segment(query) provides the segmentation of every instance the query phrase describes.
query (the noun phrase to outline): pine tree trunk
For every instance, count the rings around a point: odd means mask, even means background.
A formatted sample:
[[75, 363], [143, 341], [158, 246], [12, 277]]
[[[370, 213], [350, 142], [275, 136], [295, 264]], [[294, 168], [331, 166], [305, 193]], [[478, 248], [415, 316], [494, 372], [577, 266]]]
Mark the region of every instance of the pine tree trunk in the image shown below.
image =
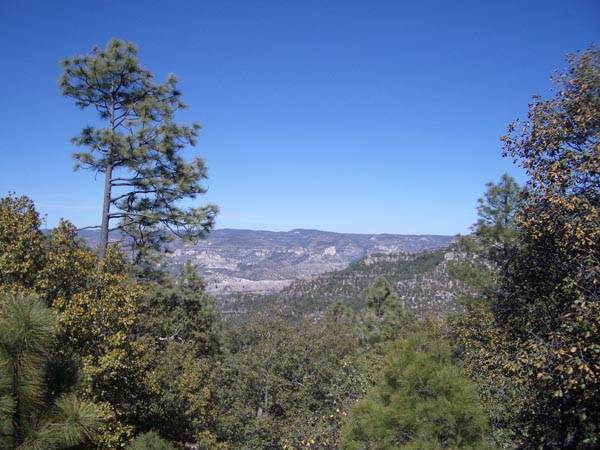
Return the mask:
[[108, 245], [109, 233], [109, 221], [111, 192], [112, 164], [108, 164], [106, 169], [105, 178], [104, 194], [102, 214], [102, 218], [100, 242], [98, 251], [99, 259], [103, 259]]
[[[109, 242], [110, 206], [111, 202], [112, 174], [114, 168], [112, 159], [115, 154], [114, 145], [114, 141], [112, 138], [109, 145], [107, 163], [105, 174], [105, 179], [103, 203], [102, 215], [101, 234], [98, 255], [101, 261], [104, 257]], [[110, 125], [110, 129], [113, 139], [115, 132], [116, 125], [115, 122], [115, 105], [113, 102], [110, 106], [110, 115], [109, 119]], [[114, 91], [114, 82], [113, 80], [112, 85]]]

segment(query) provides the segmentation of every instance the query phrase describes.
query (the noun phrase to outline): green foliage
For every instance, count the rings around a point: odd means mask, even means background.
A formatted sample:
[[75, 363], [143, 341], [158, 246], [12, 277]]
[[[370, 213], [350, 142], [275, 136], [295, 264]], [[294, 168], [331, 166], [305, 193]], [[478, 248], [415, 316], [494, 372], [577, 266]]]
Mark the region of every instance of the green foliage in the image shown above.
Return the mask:
[[194, 443], [198, 448], [215, 449], [220, 448], [214, 433], [216, 417], [215, 388], [210, 384], [215, 359], [221, 354], [221, 320], [214, 298], [206, 294], [203, 280], [199, 277], [195, 266], [186, 263], [175, 275], [164, 273], [155, 273], [153, 278], [142, 280], [144, 291], [136, 328], [137, 342], [143, 347], [142, 370], [146, 392], [143, 399], [138, 400], [139, 416], [137, 420], [138, 431], [153, 429], [173, 442], [183, 443]]
[[138, 410], [136, 421], [138, 430], [154, 429], [173, 442], [192, 443], [200, 449], [217, 449], [222, 447], [214, 434], [216, 418], [215, 388], [211, 385], [214, 360], [220, 353], [220, 317], [212, 298], [204, 293], [204, 285], [192, 265], [183, 267], [174, 277], [163, 273], [157, 282], [146, 282], [141, 312], [136, 330], [138, 335], [137, 342], [143, 349], [140, 371], [143, 375], [145, 394], [136, 404]]
[[383, 278], [377, 278], [372, 285], [365, 290], [366, 308], [360, 313], [359, 324], [360, 342], [365, 346], [372, 347], [378, 344], [392, 341], [401, 335], [401, 333], [406, 331], [406, 327], [414, 321], [411, 315], [402, 306], [389, 283]]
[[[96, 402], [103, 420], [95, 437], [95, 446], [104, 449], [122, 448], [137, 431], [148, 431], [153, 427], [178, 444], [192, 443], [200, 449], [221, 449], [212, 431], [215, 427], [215, 410], [210, 382], [212, 374], [213, 359], [220, 354], [220, 318], [213, 299], [204, 293], [204, 284], [192, 266], [186, 266], [174, 277], [159, 272], [153, 281], [144, 280], [144, 286], [133, 282], [125, 255], [116, 246], [110, 246], [102, 260], [79, 242], [73, 225], [64, 221], [47, 235], [46, 242], [40, 240], [39, 264], [28, 266], [25, 254], [15, 254], [11, 260], [15, 267], [22, 267], [21, 276], [10, 283], [9, 288], [26, 288], [16, 282], [24, 283], [57, 312], [59, 334], [52, 347], [61, 349], [48, 362], [55, 370], [48, 382], [55, 393], [74, 383], [74, 375], [81, 364], [87, 384], [81, 388], [86, 397]], [[37, 216], [31, 202], [24, 199], [29, 208], [24, 218], [23, 208], [7, 207], [3, 216], [6, 223], [15, 224]], [[31, 235], [30, 228], [13, 226], [0, 241], [37, 242], [26, 238]], [[74, 364], [71, 354], [80, 354], [80, 363]], [[34, 224], [34, 231], [44, 238]]]
[[214, 392], [217, 388], [211, 385], [214, 361], [205, 357], [200, 358], [195, 355], [194, 348], [185, 343], [171, 341], [161, 348], [145, 346], [144, 363], [144, 382], [148, 389], [148, 396], [138, 401], [139, 415], [138, 430], [154, 429], [170, 440], [179, 444], [192, 443], [198, 448], [207, 450], [222, 448], [214, 433], [217, 420], [217, 406]]
[[484, 409], [489, 420], [492, 437], [499, 447], [505, 449], [518, 449], [519, 441], [517, 431], [521, 425], [517, 413], [530, 401], [530, 393], [517, 376], [519, 368], [515, 365], [517, 344], [507, 330], [500, 326], [487, 305], [480, 302], [473, 302], [468, 309], [468, 313], [451, 317], [449, 321], [451, 328], [450, 336], [456, 353], [460, 356], [466, 375], [477, 384]]
[[597, 286], [600, 251], [599, 164], [600, 106], [600, 52], [594, 47], [578, 55], [570, 56], [570, 72], [554, 77], [557, 87], [555, 97], [547, 100], [535, 96], [530, 106], [528, 121], [511, 123], [507, 136], [503, 137], [505, 154], [520, 162], [530, 177], [516, 214], [510, 216], [512, 223], [509, 234], [499, 234], [480, 220], [474, 229], [481, 242], [474, 241], [484, 269], [490, 276], [474, 292], [487, 300], [487, 306], [472, 304], [468, 315], [455, 320], [453, 332], [456, 344], [468, 372], [480, 387], [497, 441], [508, 448], [573, 449], [596, 449], [600, 444], [598, 434], [600, 403], [600, 343], [599, 339], [600, 307]]
[[498, 296], [498, 280], [507, 273], [514, 254], [518, 246], [519, 234], [515, 221], [524, 193], [522, 189], [510, 175], [504, 174], [498, 184], [490, 182], [486, 184], [487, 189], [483, 197], [478, 200], [478, 219], [473, 228], [473, 236], [462, 236], [457, 239], [457, 251], [464, 256], [458, 260], [450, 264], [449, 269], [451, 274], [466, 286], [461, 299], [467, 304], [480, 301], [487, 301]]
[[438, 249], [412, 254], [407, 253], [384, 255], [372, 255], [355, 262], [345, 269], [319, 275], [307, 280], [298, 280], [277, 294], [267, 295], [243, 295], [233, 296], [223, 301], [228, 311], [243, 313], [261, 311], [274, 304], [281, 308], [286, 316], [292, 318], [321, 316], [332, 304], [341, 303], [357, 312], [364, 308], [364, 291], [379, 277], [385, 278], [392, 286], [407, 308], [418, 315], [444, 314], [449, 311], [453, 311], [459, 306], [452, 302], [442, 303], [439, 294], [442, 289], [450, 289], [450, 281], [444, 267], [444, 249]]
[[[89, 150], [73, 154], [77, 162], [76, 169], [82, 168], [105, 174], [105, 184], [101, 231], [100, 254], [102, 258], [107, 247], [109, 231], [119, 229], [130, 237], [140, 259], [149, 248], [153, 248], [169, 237], [169, 232], [192, 238], [201, 236], [212, 228], [217, 209], [214, 205], [185, 209], [176, 206], [181, 199], [193, 199], [207, 191], [200, 183], [207, 178], [203, 160], [197, 157], [189, 164], [179, 154], [187, 145], [195, 145], [199, 125], [195, 123], [190, 126], [178, 125], [173, 120], [174, 113], [185, 108], [175, 76], [171, 74], [163, 84], [155, 84], [151, 73], [139, 66], [134, 44], [112, 39], [104, 50], [94, 47], [88, 55], [69, 58], [62, 61], [63, 73], [59, 81], [63, 95], [73, 98], [80, 109], [91, 107], [98, 111], [100, 119], [108, 125], [104, 128], [86, 127], [72, 142]], [[110, 225], [116, 219], [118, 224]]]
[[172, 341], [193, 345], [197, 356], [206, 356], [215, 355], [220, 352], [221, 324], [220, 315], [215, 298], [206, 294], [204, 281], [198, 274], [197, 267], [187, 261], [174, 276], [164, 273], [160, 274], [157, 280], [149, 280], [144, 282], [144, 295], [138, 327], [138, 332], [143, 335], [152, 336], [156, 344], [166, 343]]
[[168, 441], [164, 439], [157, 433], [153, 431], [150, 431], [139, 435], [127, 446], [127, 450], [176, 450], [174, 446]]
[[514, 350], [513, 339], [497, 322], [489, 307], [505, 297], [500, 282], [510, 271], [519, 247], [520, 236], [515, 217], [522, 203], [524, 191], [512, 178], [505, 174], [497, 184], [487, 182], [485, 195], [478, 201], [478, 220], [473, 227], [473, 235], [458, 238], [457, 248], [462, 257], [450, 264], [450, 273], [465, 286], [460, 298], [467, 307], [467, 313], [450, 318], [451, 334], [455, 350], [462, 360], [466, 373], [479, 387], [482, 403], [489, 418], [492, 436], [499, 447], [506, 449], [515, 448], [519, 445], [515, 430], [520, 422], [514, 412], [524, 405], [528, 397], [523, 385], [515, 381]]
[[598, 435], [600, 419], [600, 342], [598, 330], [600, 322], [600, 300], [597, 287], [600, 264], [600, 118], [600, 50], [592, 47], [586, 51], [569, 57], [570, 70], [553, 78], [557, 87], [555, 96], [547, 101], [535, 96], [530, 106], [528, 121], [511, 123], [507, 136], [503, 137], [505, 153], [520, 162], [530, 176], [526, 201], [517, 219], [523, 244], [510, 271], [503, 281], [504, 298], [494, 304], [494, 311], [499, 322], [517, 342], [516, 364], [519, 382], [524, 383], [531, 394], [530, 401], [520, 412], [525, 442], [531, 446], [550, 449], [586, 449], [600, 446]]
[[50, 310], [34, 297], [30, 296], [4, 294], [0, 300], [0, 437], [0, 449], [49, 450], [74, 446], [85, 441], [99, 424], [98, 412], [92, 403], [81, 400], [72, 391], [78, 377], [68, 359], [54, 358], [49, 357], [56, 345], [56, 319]]
[[15, 197], [9, 193], [8, 197], [0, 199], [0, 283], [2, 290], [12, 290], [16, 291], [33, 288], [37, 274], [44, 263], [44, 239], [40, 229], [41, 221], [32, 201], [27, 196]]
[[365, 449], [378, 450], [442, 448], [463, 448], [474, 449], [493, 448], [484, 437], [487, 430], [486, 419], [479, 401], [475, 385], [468, 381], [460, 369], [452, 363], [450, 345], [427, 332], [417, 332], [395, 342], [386, 355], [381, 378], [365, 397], [352, 408], [349, 419], [343, 430], [341, 448], [351, 450]]
[[67, 221], [61, 220], [57, 228], [51, 230], [46, 237], [46, 246], [44, 258], [45, 263], [37, 275], [35, 287], [36, 292], [45, 299], [48, 305], [52, 305], [55, 300], [69, 298], [87, 289], [94, 281], [94, 272], [98, 262], [97, 258], [77, 237], [75, 226]]
[[[87, 275], [87, 281], [73, 295], [55, 298], [52, 306], [57, 310], [61, 329], [61, 340], [64, 346], [71, 349], [81, 355], [89, 383], [86, 394], [103, 407], [104, 421], [97, 437], [98, 444], [104, 448], [112, 448], [129, 440], [139, 412], [139, 400], [144, 394], [142, 363], [143, 347], [131, 337], [140, 311], [141, 287], [128, 281], [125, 256], [118, 248], [110, 246], [103, 260], [98, 261], [96, 256], [88, 250], [75, 253], [76, 258], [63, 261], [68, 264], [80, 263], [79, 256], [85, 261], [78, 268], [85, 271], [87, 258], [93, 258], [96, 266]], [[65, 251], [62, 256], [74, 256]]]
[[503, 174], [499, 183], [495, 184], [490, 182], [486, 184], [487, 189], [483, 197], [478, 200], [478, 219], [473, 228], [476, 236], [486, 242], [490, 250], [489, 259], [501, 263], [507, 259], [507, 248], [514, 242], [518, 235], [515, 224], [515, 219], [524, 191], [510, 175]]
[[[137, 412], [132, 406], [139, 392], [140, 380], [140, 347], [129, 338], [138, 315], [140, 291], [138, 287], [128, 282], [124, 255], [111, 248], [101, 263], [95, 254], [84, 247], [76, 238], [74, 225], [62, 220], [57, 229], [51, 231], [46, 240], [39, 229], [40, 224], [32, 202], [25, 197], [16, 200], [9, 197], [2, 200], [4, 224], [12, 224], [1, 230], [0, 241], [19, 243], [8, 247], [5, 261], [11, 261], [12, 267], [18, 267], [19, 276], [11, 278], [2, 288], [12, 290], [23, 289], [34, 292], [58, 313], [59, 331], [54, 346], [60, 346], [62, 352], [54, 356], [61, 360], [72, 354], [80, 355], [85, 375], [89, 381], [84, 394], [98, 404], [103, 420], [97, 438], [100, 446], [111, 447], [128, 440], [132, 429], [128, 423]], [[33, 262], [28, 252], [37, 256]]]
[[233, 330], [228, 343], [228, 351], [215, 374], [219, 409], [218, 434], [235, 449], [276, 449], [305, 440], [318, 439], [337, 442], [338, 424], [322, 419], [331, 415], [336, 409], [345, 410], [361, 396], [369, 382], [363, 378], [366, 358], [359, 362], [357, 355], [357, 345], [351, 323], [339, 317], [320, 326], [308, 321], [289, 323], [279, 315], [262, 314], [248, 319]]

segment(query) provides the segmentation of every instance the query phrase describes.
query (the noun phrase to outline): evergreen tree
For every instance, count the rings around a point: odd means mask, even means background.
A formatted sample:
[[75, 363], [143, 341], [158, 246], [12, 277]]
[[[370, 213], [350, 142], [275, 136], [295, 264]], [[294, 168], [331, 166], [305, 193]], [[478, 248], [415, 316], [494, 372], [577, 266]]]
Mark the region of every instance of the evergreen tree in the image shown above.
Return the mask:
[[487, 189], [483, 197], [478, 200], [478, 219], [473, 228], [474, 233], [485, 250], [485, 258], [494, 265], [496, 269], [505, 270], [508, 264], [518, 238], [518, 233], [515, 220], [524, 192], [515, 179], [507, 174], [503, 174], [499, 183], [495, 184], [490, 182], [486, 184]]
[[518, 250], [519, 236], [516, 219], [525, 192], [511, 176], [504, 174], [498, 183], [488, 182], [483, 197], [478, 200], [478, 221], [472, 226], [473, 235], [459, 238], [457, 245], [462, 254], [462, 258], [449, 264], [450, 271], [464, 286], [462, 299], [467, 309], [466, 314], [451, 318], [453, 343], [456, 351], [462, 359], [466, 373], [478, 384], [482, 401], [489, 418], [493, 437], [501, 448], [516, 448], [514, 428], [518, 426], [514, 411], [525, 397], [520, 385], [516, 384], [511, 373], [504, 368], [512, 359], [511, 338], [498, 323], [490, 309], [503, 295], [500, 280], [508, 274]]
[[487, 189], [482, 198], [478, 199], [478, 219], [472, 228], [473, 234], [469, 236], [461, 236], [457, 241], [457, 247], [463, 256], [458, 262], [450, 262], [449, 268], [452, 275], [467, 286], [462, 300], [467, 304], [493, 298], [498, 295], [498, 279], [509, 270], [511, 260], [517, 250], [519, 234], [516, 223], [516, 215], [525, 192], [509, 174], [504, 174], [498, 184], [490, 182], [486, 184]]
[[155, 270], [155, 279], [152, 283], [145, 278], [143, 286], [132, 283], [131, 269], [119, 247], [110, 245], [103, 260], [79, 242], [74, 225], [64, 221], [44, 236], [39, 229], [40, 222], [32, 202], [25, 197], [17, 199], [10, 197], [0, 200], [0, 245], [7, 253], [0, 255], [0, 271], [7, 275], [1, 280], [0, 291], [26, 290], [34, 292], [58, 313], [58, 337], [50, 347], [59, 350], [58, 360], [52, 362], [52, 366], [62, 366], [61, 357], [72, 352], [79, 355], [86, 383], [81, 388], [86, 397], [94, 400], [103, 419], [94, 436], [94, 444], [87, 444], [85, 448], [113, 449], [124, 447], [134, 433], [148, 431], [153, 428], [174, 442], [193, 443], [203, 450], [219, 448], [211, 433], [215, 419], [211, 388], [208, 384], [215, 358], [220, 352], [219, 316], [214, 300], [204, 292], [204, 284], [191, 265], [185, 265], [175, 277]]
[[600, 300], [597, 287], [600, 256], [600, 157], [598, 145], [600, 134], [600, 51], [594, 47], [569, 58], [570, 70], [553, 78], [557, 86], [555, 97], [545, 100], [536, 95], [530, 105], [528, 120], [513, 122], [503, 139], [505, 153], [521, 163], [530, 177], [518, 211], [513, 219], [516, 242], [500, 270], [495, 272], [494, 288], [487, 296], [489, 308], [476, 304], [467, 316], [456, 320], [454, 332], [468, 371], [479, 384], [495, 427], [504, 434], [503, 448], [546, 449], [600, 449], [598, 436], [600, 403]]
[[146, 249], [157, 246], [172, 232], [179, 236], [198, 237], [212, 229], [217, 209], [214, 205], [185, 209], [176, 206], [181, 199], [193, 199], [207, 191], [200, 183], [207, 177], [203, 160], [198, 157], [188, 164], [179, 153], [188, 145], [195, 145], [199, 125], [194, 123], [190, 126], [178, 125], [173, 120], [175, 112], [184, 108], [174, 75], [170, 75], [164, 84], [154, 84], [152, 74], [138, 64], [137, 50], [133, 44], [113, 39], [104, 50], [94, 47], [89, 55], [69, 58], [62, 62], [63, 74], [59, 82], [63, 95], [74, 98], [76, 105], [82, 109], [91, 107], [98, 111], [100, 119], [106, 122], [106, 128], [87, 127], [72, 141], [79, 146], [86, 146], [88, 150], [73, 154], [77, 162], [76, 169], [83, 168], [104, 174], [104, 191], [99, 255], [102, 260], [106, 250], [110, 231], [119, 229], [131, 238], [138, 257], [142, 257]]
[[411, 314], [404, 309], [394, 292], [392, 287], [383, 277], [379, 277], [364, 291], [366, 307], [361, 313], [359, 331], [361, 344], [369, 346], [375, 346], [382, 343], [392, 341], [399, 336], [412, 321]]
[[190, 344], [194, 348], [197, 356], [213, 356], [220, 352], [221, 317], [214, 297], [206, 293], [204, 280], [198, 273], [197, 267], [188, 261], [178, 269], [177, 273], [173, 275], [164, 272], [157, 275], [157, 280], [146, 280], [143, 285], [144, 289], [144, 294], [138, 330], [140, 334], [150, 337], [158, 345], [173, 341]]
[[457, 449], [478, 449], [493, 448], [486, 439], [487, 425], [485, 416], [478, 397], [475, 385], [469, 381], [458, 367], [452, 364], [450, 345], [425, 331], [413, 333], [395, 342], [386, 354], [380, 380], [351, 410], [349, 419], [342, 431], [342, 449], [349, 450], [367, 449], [372, 450], [394, 450], [450, 448]]
[[219, 413], [217, 427], [218, 435], [234, 449], [274, 450], [298, 448], [302, 440], [323, 444], [336, 442], [342, 411], [355, 401], [364, 391], [364, 384], [368, 383], [358, 369], [365, 366], [356, 360], [357, 345], [352, 326], [343, 320], [319, 324], [306, 320], [290, 323], [279, 314], [263, 314], [249, 317], [231, 332], [224, 359], [214, 372]]
[[181, 444], [192, 443], [199, 449], [215, 450], [221, 448], [214, 435], [217, 405], [214, 396], [215, 388], [210, 382], [213, 368], [221, 353], [221, 320], [215, 299], [205, 292], [205, 285], [194, 265], [187, 263], [176, 274], [156, 273], [153, 280], [145, 280], [141, 311], [136, 329], [137, 340], [144, 347], [143, 362], [144, 383], [149, 387], [147, 396], [139, 401], [138, 431], [156, 430], [161, 436]]
[[127, 450], [176, 450], [174, 446], [168, 441], [164, 439], [157, 433], [153, 431], [151, 431], [139, 435], [127, 446]]
[[49, 450], [74, 446], [88, 439], [100, 420], [93, 404], [79, 399], [71, 390], [77, 378], [76, 371], [68, 359], [53, 358], [49, 356], [56, 344], [56, 319], [49, 309], [34, 297], [4, 294], [0, 301], [0, 437], [0, 449]]
[[86, 394], [102, 407], [104, 419], [96, 439], [100, 448], [109, 449], [121, 446], [128, 441], [136, 426], [140, 415], [141, 401], [147, 389], [145, 385], [142, 358], [145, 348], [135, 338], [134, 330], [139, 317], [142, 288], [128, 280], [126, 257], [118, 247], [111, 245], [102, 261], [90, 251], [72, 254], [65, 252], [62, 256], [73, 256], [71, 260], [62, 260], [61, 264], [69, 261], [81, 270], [88, 270], [86, 265], [90, 256], [95, 263], [84, 284], [73, 295], [55, 298], [52, 305], [58, 313], [61, 345], [72, 349], [81, 356], [88, 381]]

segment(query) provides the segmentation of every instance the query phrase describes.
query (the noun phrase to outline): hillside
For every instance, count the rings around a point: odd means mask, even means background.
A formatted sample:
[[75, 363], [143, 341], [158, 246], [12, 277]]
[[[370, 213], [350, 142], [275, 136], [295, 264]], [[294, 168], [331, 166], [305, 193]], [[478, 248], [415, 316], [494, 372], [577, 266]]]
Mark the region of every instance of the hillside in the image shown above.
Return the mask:
[[[174, 269], [189, 260], [194, 263], [205, 280], [209, 291], [218, 296], [223, 312], [230, 317], [276, 305], [291, 315], [319, 315], [331, 304], [339, 301], [355, 309], [362, 307], [363, 291], [378, 277], [385, 277], [394, 287], [397, 294], [407, 307], [420, 315], [443, 315], [458, 308], [454, 301], [456, 286], [447, 273], [447, 260], [453, 254], [447, 249], [454, 237], [430, 235], [351, 234], [299, 229], [285, 232], [224, 229], [212, 231], [205, 239], [189, 244], [177, 238], [166, 247], [165, 263]], [[87, 231], [81, 234], [91, 247], [97, 244], [98, 232]]]
[[453, 236], [370, 234], [359, 234], [337, 233], [314, 230], [294, 230], [287, 232], [277, 232], [225, 229], [212, 231], [206, 239], [190, 244], [177, 240], [170, 244], [166, 255], [168, 264], [177, 266], [189, 260], [198, 266], [198, 270], [205, 279], [210, 292], [219, 295], [225, 295], [237, 293], [276, 293], [299, 279], [311, 277], [322, 273], [337, 271], [347, 268], [351, 263], [374, 254], [384, 254], [404, 252], [419, 252], [427, 249], [445, 247], [453, 240]]
[[221, 308], [226, 315], [231, 317], [277, 305], [289, 316], [319, 316], [330, 305], [336, 302], [340, 302], [356, 310], [363, 306], [363, 292], [378, 277], [383, 277], [393, 285], [397, 295], [404, 305], [418, 316], [442, 316], [462, 309], [456, 299], [460, 286], [448, 275], [448, 262], [456, 257], [454, 252], [450, 249], [427, 250], [415, 253], [375, 254], [360, 259], [346, 268], [295, 281], [279, 293], [267, 295], [240, 294], [227, 296], [220, 299]]

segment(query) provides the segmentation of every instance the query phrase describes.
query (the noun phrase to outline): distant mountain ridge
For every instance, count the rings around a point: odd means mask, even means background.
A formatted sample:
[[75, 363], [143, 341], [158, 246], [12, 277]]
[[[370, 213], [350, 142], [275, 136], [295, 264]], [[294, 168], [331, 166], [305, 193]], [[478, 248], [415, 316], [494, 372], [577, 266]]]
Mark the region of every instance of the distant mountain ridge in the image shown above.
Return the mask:
[[338, 233], [315, 230], [297, 229], [286, 232], [280, 232], [226, 229], [212, 231], [205, 239], [190, 245], [179, 240], [169, 244], [167, 256], [169, 264], [177, 266], [189, 260], [196, 264], [207, 282], [209, 291], [216, 294], [247, 293], [271, 293], [279, 291], [296, 280], [346, 268], [353, 262], [370, 255], [406, 252], [413, 253], [434, 248], [447, 247], [453, 240], [454, 236], [422, 235], [365, 234]]

